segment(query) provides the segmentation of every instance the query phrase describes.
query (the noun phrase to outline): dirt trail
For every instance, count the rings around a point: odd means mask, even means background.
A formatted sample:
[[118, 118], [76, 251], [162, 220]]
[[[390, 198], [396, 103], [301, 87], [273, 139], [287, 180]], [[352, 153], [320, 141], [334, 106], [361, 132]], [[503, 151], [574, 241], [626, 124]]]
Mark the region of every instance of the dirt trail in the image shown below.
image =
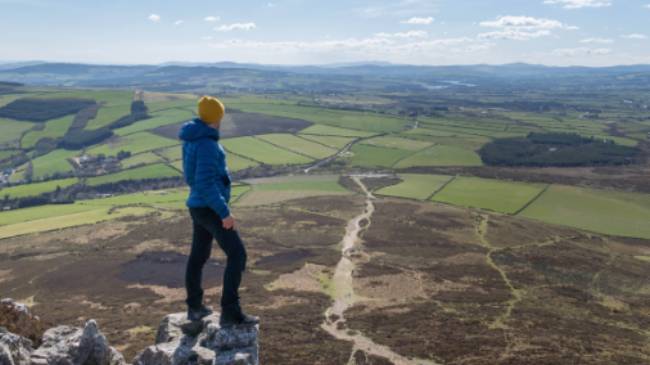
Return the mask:
[[509, 328], [506, 322], [510, 317], [513, 309], [522, 299], [524, 294], [522, 290], [516, 289], [510, 280], [505, 270], [503, 269], [494, 262], [492, 255], [499, 248], [494, 247], [486, 237], [489, 224], [489, 215], [481, 215], [476, 226], [476, 232], [482, 246], [483, 246], [489, 250], [486, 255], [486, 260], [487, 264], [499, 273], [511, 293], [512, 297], [507, 303], [506, 311], [494, 320], [490, 325], [491, 328], [507, 329]]
[[[341, 243], [342, 256], [336, 267], [332, 282], [334, 302], [324, 313], [325, 319], [321, 327], [335, 338], [353, 343], [353, 350], [347, 365], [354, 365], [355, 361], [353, 356], [356, 350], [361, 350], [369, 354], [385, 358], [397, 365], [439, 365], [435, 361], [409, 358], [396, 353], [388, 347], [376, 343], [371, 339], [361, 333], [347, 328], [344, 312], [358, 301], [354, 291], [352, 274], [356, 265], [350, 254], [360, 249], [359, 244], [361, 240], [360, 234], [371, 225], [371, 218], [375, 208], [373, 203], [374, 197], [367, 189], [361, 180], [360, 176], [351, 177], [366, 195], [366, 206], [363, 212], [349, 221], [347, 226], [345, 235]], [[368, 222], [362, 226], [363, 221]]]

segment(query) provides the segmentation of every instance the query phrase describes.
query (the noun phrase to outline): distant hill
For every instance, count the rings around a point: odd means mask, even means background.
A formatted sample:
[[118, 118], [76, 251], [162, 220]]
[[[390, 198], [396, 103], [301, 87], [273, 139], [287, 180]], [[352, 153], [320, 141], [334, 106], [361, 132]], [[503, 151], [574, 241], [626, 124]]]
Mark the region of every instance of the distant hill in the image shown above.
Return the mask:
[[650, 65], [617, 66], [600, 68], [580, 67], [555, 67], [527, 64], [432, 66], [403, 65], [380, 63], [342, 64], [315, 66], [296, 66], [241, 64], [229, 62], [211, 63], [192, 63], [172, 62], [159, 65], [98, 65], [67, 63], [36, 63], [0, 65], [0, 80], [18, 82], [32, 85], [101, 87], [130, 86], [161, 90], [210, 91], [310, 91], [321, 92], [336, 91], [340, 92], [368, 90], [379, 91], [417, 91], [473, 85], [480, 87], [504, 86], [511, 87], [534, 87], [543, 89], [574, 88], [589, 90], [619, 88], [646, 88], [650, 80]]

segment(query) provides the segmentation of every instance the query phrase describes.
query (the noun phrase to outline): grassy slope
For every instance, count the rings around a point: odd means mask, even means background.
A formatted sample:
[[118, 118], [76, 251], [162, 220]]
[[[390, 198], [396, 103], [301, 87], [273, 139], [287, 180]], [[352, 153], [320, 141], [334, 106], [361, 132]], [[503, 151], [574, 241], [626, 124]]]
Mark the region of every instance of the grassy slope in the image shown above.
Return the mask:
[[178, 141], [159, 136], [148, 132], [139, 132], [122, 137], [118, 137], [100, 145], [90, 148], [87, 152], [92, 155], [104, 154], [105, 155], [116, 155], [120, 150], [128, 151], [134, 154], [175, 145], [179, 144]]
[[122, 136], [152, 129], [162, 126], [179, 122], [189, 120], [193, 117], [193, 113], [187, 110], [177, 109], [170, 109], [154, 113], [150, 113], [152, 117], [149, 119], [139, 121], [129, 126], [121, 128], [115, 130], [115, 134]]
[[60, 118], [47, 121], [43, 130], [31, 131], [24, 135], [21, 141], [21, 148], [32, 148], [41, 138], [51, 138], [56, 139], [64, 136], [75, 118], [74, 114]]
[[486, 209], [511, 214], [516, 212], [533, 199], [543, 190], [544, 185], [509, 182], [497, 180], [468, 177], [458, 177], [439, 192], [432, 197], [434, 201], [447, 203], [455, 205], [472, 207]]
[[180, 174], [177, 170], [165, 164], [158, 163], [160, 164], [155, 164], [121, 171], [116, 173], [100, 176], [88, 178], [85, 183], [90, 186], [94, 186], [128, 180], [138, 180], [179, 176]]
[[390, 148], [379, 147], [359, 144], [352, 145], [351, 151], [353, 154], [350, 160], [350, 164], [353, 166], [378, 167], [392, 167], [396, 162], [412, 153], [412, 151]]
[[234, 153], [251, 159], [257, 161], [271, 165], [279, 165], [302, 164], [307, 163], [312, 161], [312, 159], [274, 146], [257, 138], [251, 137], [240, 137], [238, 138], [225, 139], [221, 141], [222, 145], [229, 151]]
[[572, 226], [601, 233], [626, 236], [650, 238], [650, 195], [644, 194], [630, 193], [587, 189], [567, 186], [553, 186], [520, 214], [523, 216], [557, 224]]
[[321, 136], [328, 136], [351, 137], [368, 137], [374, 135], [374, 133], [362, 131], [323, 125], [316, 124], [309, 127], [300, 131], [300, 134], [316, 135]]
[[0, 134], [0, 144], [15, 141], [21, 137], [24, 132], [32, 128], [34, 124], [30, 122], [17, 121], [12, 119], [0, 118], [0, 129], [3, 131]]
[[43, 178], [47, 175], [51, 175], [57, 172], [61, 173], [73, 171], [73, 168], [68, 159], [75, 156], [80, 152], [76, 151], [71, 151], [59, 149], [37, 158], [32, 161], [33, 167], [33, 174], [35, 179]]
[[12, 198], [19, 198], [38, 195], [49, 192], [55, 191], [57, 187], [64, 188], [72, 185], [78, 182], [78, 178], [66, 178], [68, 179], [52, 180], [44, 182], [21, 185], [0, 189], [0, 196], [3, 197], [8, 194]]
[[151, 164], [158, 163], [163, 161], [161, 157], [152, 152], [145, 152], [143, 153], [137, 154], [130, 157], [121, 161], [121, 166], [126, 169], [130, 168], [134, 166]]
[[316, 123], [338, 127], [377, 132], [394, 132], [403, 129], [406, 124], [405, 120], [376, 113], [351, 111], [336, 110], [313, 107], [284, 104], [235, 103], [232, 105], [238, 109], [248, 112], [254, 112], [283, 117], [307, 120]]
[[342, 148], [354, 140], [354, 138], [349, 137], [327, 136], [319, 136], [315, 135], [301, 134], [300, 137], [305, 139], [319, 143], [332, 148], [338, 149]]
[[369, 145], [407, 150], [413, 151], [417, 151], [431, 146], [431, 142], [409, 139], [392, 136], [383, 136], [365, 140], [361, 143]]
[[259, 138], [275, 145], [303, 155], [306, 155], [316, 159], [323, 159], [336, 153], [336, 150], [322, 145], [321, 144], [303, 139], [290, 134], [267, 134], [256, 136]]
[[424, 200], [431, 196], [434, 192], [438, 190], [453, 177], [440, 175], [404, 174], [400, 174], [399, 176], [403, 181], [397, 184], [383, 188], [377, 191], [378, 195], [401, 197], [420, 200]]
[[482, 161], [476, 152], [461, 147], [437, 145], [416, 153], [398, 162], [394, 167], [397, 168], [404, 168], [416, 166], [478, 166], [482, 165]]

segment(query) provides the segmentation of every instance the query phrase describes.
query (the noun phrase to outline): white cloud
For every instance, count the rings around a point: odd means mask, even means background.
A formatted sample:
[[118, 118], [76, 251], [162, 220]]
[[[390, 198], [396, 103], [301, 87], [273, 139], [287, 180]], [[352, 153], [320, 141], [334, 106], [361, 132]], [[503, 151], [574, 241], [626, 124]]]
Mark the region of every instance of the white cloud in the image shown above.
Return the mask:
[[273, 8], [277, 6], [275, 3], [269, 2], [268, 2], [266, 6], [269, 8]]
[[552, 51], [552, 54], [556, 56], [566, 57], [587, 56], [602, 56], [611, 54], [612, 50], [607, 48], [597, 48], [579, 47], [577, 48], [568, 48], [556, 49]]
[[435, 18], [431, 17], [411, 17], [411, 18], [401, 22], [404, 24], [419, 25], [428, 25], [433, 23]]
[[183, 24], [185, 22], [182, 20], [176, 20], [174, 23], [175, 26], [179, 26]]
[[484, 27], [501, 28], [511, 28], [532, 30], [541, 29], [577, 29], [577, 27], [565, 25], [559, 21], [545, 18], [537, 18], [526, 16], [502, 16], [493, 21], [484, 21], [479, 24]]
[[544, 0], [544, 4], [557, 5], [562, 5], [566, 9], [572, 9], [591, 8], [595, 8], [608, 7], [612, 5], [612, 0]]
[[156, 14], [150, 14], [148, 18], [149, 20], [156, 23], [161, 21], [161, 19], [160, 15]]
[[614, 40], [609, 38], [585, 38], [580, 41], [580, 43], [591, 44], [610, 44], [614, 42]]
[[644, 34], [637, 33], [633, 33], [631, 34], [627, 34], [620, 36], [623, 38], [627, 39], [640, 40], [644, 40], [648, 38], [648, 36]]
[[644, 8], [650, 9], [650, 4], [646, 4], [645, 6], [644, 4]]
[[570, 26], [556, 20], [543, 18], [537, 18], [526, 16], [503, 16], [494, 20], [481, 22], [479, 26], [498, 29], [494, 31], [481, 33], [477, 37], [483, 39], [503, 39], [523, 41], [547, 36], [551, 35], [553, 30], [559, 29], [566, 30], [574, 30], [579, 28], [574, 26]]
[[217, 31], [224, 32], [234, 31], [232, 30], [242, 30], [247, 31], [252, 30], [256, 28], [256, 24], [252, 22], [247, 22], [249, 23], [236, 23], [223, 25], [214, 29]]
[[512, 29], [506, 29], [501, 31], [487, 32], [481, 33], [477, 36], [481, 39], [498, 39], [515, 40], [522, 41], [548, 36], [552, 33], [548, 30], [537, 30], [533, 31]]
[[204, 19], [204, 21], [209, 22], [216, 22], [220, 20], [220, 17], [218, 16], [206, 16]]
[[426, 38], [428, 35], [428, 33], [424, 31], [408, 31], [408, 32], [386, 33], [382, 32], [380, 33], [376, 33], [375, 36], [381, 38]]
[[374, 5], [357, 10], [361, 16], [372, 18], [384, 16], [397, 16], [402, 17], [413, 16], [417, 14], [428, 13], [435, 13], [437, 10], [439, 0], [400, 0], [378, 5]]
[[209, 41], [210, 41], [214, 38], [211, 36], [204, 36], [200, 38], [202, 39], [200, 40]]

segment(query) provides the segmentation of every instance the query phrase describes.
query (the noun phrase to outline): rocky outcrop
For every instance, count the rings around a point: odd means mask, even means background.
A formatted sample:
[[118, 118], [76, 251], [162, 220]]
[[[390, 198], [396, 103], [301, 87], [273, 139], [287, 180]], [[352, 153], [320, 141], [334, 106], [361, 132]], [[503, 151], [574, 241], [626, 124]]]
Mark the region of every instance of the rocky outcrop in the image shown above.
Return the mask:
[[[24, 334], [35, 334], [40, 328], [38, 317], [32, 315], [25, 306], [9, 300], [2, 300], [4, 319], [12, 319], [16, 322], [2, 322], [6, 327], [0, 327], [0, 365], [126, 365], [124, 358], [117, 350], [110, 346], [94, 320], [87, 321], [83, 328], [67, 326], [60, 326], [47, 330], [37, 339], [40, 344], [35, 350], [34, 342]], [[167, 315], [159, 325], [155, 344], [140, 352], [134, 361], [134, 365], [259, 365], [258, 354], [258, 325], [243, 325], [223, 328], [218, 324], [219, 314], [214, 314], [197, 322], [191, 322], [186, 319], [186, 312]]]
[[89, 320], [83, 328], [64, 326], [59, 326], [48, 330], [44, 333], [41, 346], [34, 350], [32, 346], [32, 341], [26, 338], [8, 331], [4, 327], [0, 327], [0, 365], [126, 365], [124, 358], [118, 351], [108, 345], [106, 338], [99, 330], [94, 320]]
[[99, 330], [94, 320], [90, 320], [85, 324], [84, 329], [67, 326], [60, 326], [47, 330], [43, 336], [42, 345], [31, 354], [31, 365], [49, 365], [53, 364], [60, 365], [126, 365], [125, 361], [121, 353], [109, 346], [105, 337]]
[[167, 315], [159, 326], [156, 338], [156, 344], [149, 347], [140, 353], [134, 361], [134, 365], [247, 365], [258, 365], [258, 337], [259, 329], [258, 325], [246, 325], [223, 328], [218, 324], [218, 314], [211, 315], [198, 322], [187, 321], [185, 312]]
[[32, 342], [28, 339], [12, 333], [8, 331], [4, 327], [0, 327], [0, 364], [5, 365], [29, 365], [32, 349]]
[[35, 344], [39, 344], [43, 333], [43, 327], [39, 318], [31, 313], [31, 312], [26, 305], [18, 303], [11, 299], [7, 298], [0, 301], [0, 327], [4, 327], [8, 331], [12, 333], [29, 339]]

